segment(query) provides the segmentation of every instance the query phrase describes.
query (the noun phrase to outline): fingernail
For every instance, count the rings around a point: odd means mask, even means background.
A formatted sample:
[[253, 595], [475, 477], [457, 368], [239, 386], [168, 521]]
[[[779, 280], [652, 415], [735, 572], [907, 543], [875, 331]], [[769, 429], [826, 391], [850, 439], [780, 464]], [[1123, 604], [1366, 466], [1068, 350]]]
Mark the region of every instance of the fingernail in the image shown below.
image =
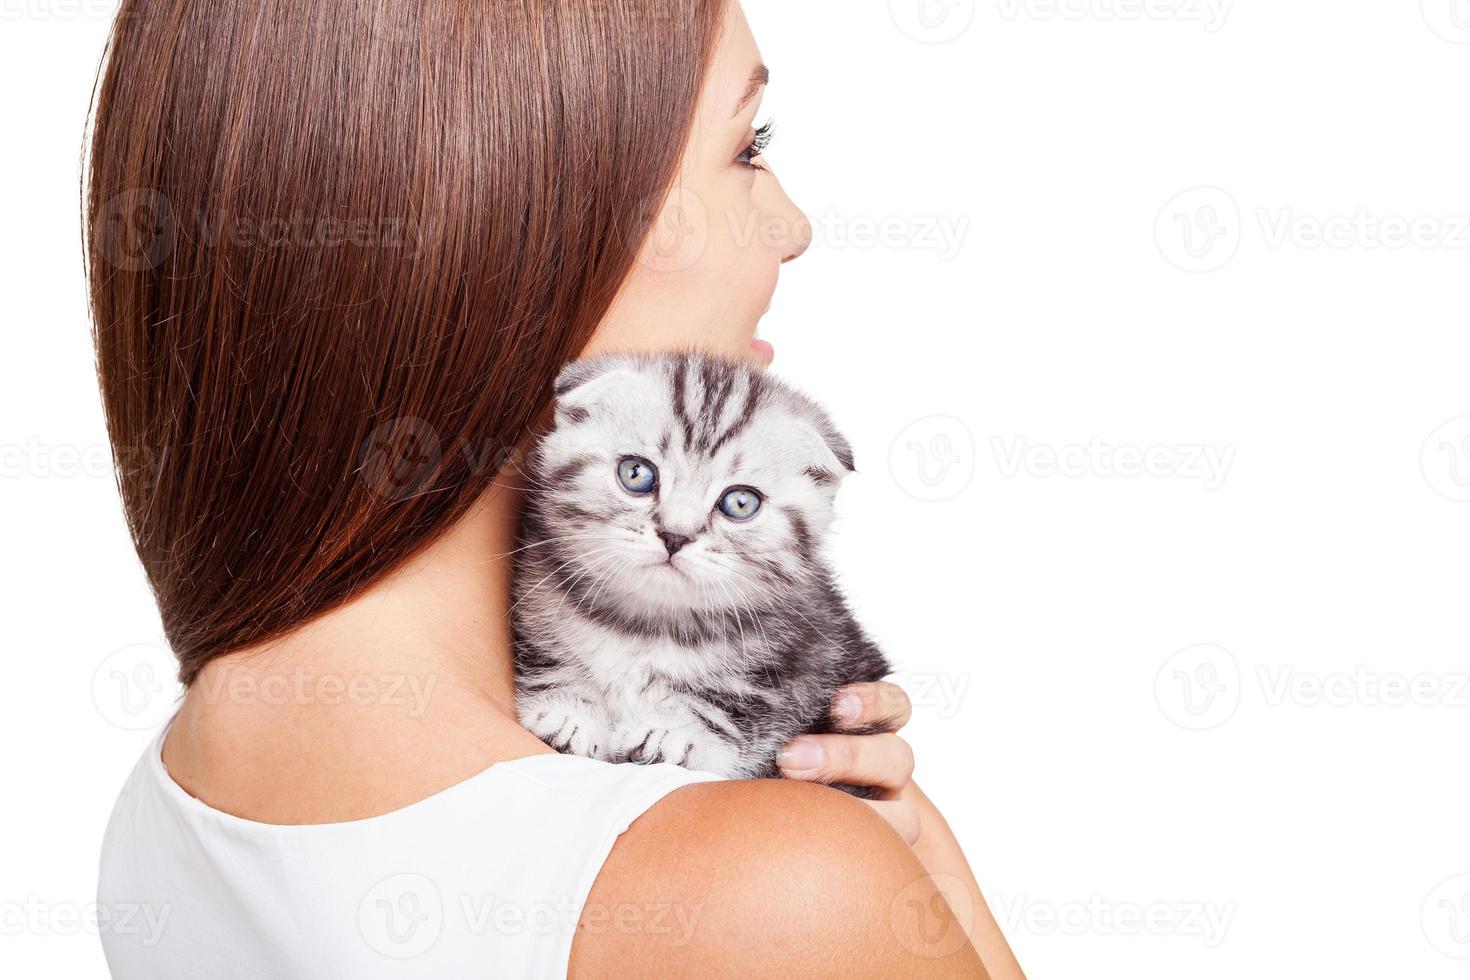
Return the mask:
[[857, 694], [848, 693], [841, 696], [835, 704], [834, 711], [836, 718], [841, 721], [850, 722], [857, 721], [861, 716], [863, 709], [863, 702]]
[[821, 768], [825, 761], [825, 754], [820, 743], [814, 739], [803, 736], [795, 739], [786, 746], [777, 756], [777, 764], [781, 769], [798, 772]]

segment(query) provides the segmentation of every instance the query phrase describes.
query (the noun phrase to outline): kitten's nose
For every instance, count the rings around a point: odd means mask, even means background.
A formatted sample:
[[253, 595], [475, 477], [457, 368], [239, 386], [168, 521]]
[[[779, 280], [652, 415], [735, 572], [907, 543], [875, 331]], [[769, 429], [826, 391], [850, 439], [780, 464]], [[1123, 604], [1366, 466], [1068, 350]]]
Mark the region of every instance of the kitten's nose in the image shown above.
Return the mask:
[[668, 531], [659, 531], [658, 535], [664, 543], [670, 558], [693, 539], [688, 536]]

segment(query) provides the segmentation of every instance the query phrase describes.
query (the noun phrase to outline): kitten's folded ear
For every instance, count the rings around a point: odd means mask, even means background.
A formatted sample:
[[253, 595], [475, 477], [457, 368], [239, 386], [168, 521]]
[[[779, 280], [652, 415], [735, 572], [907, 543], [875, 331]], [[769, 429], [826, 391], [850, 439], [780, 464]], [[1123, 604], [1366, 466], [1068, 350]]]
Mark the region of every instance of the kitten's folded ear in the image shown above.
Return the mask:
[[813, 448], [821, 458], [821, 468], [829, 470], [836, 466], [836, 471], [829, 474], [835, 482], [849, 473], [855, 472], [854, 454], [850, 442], [836, 427], [824, 410], [804, 396], [798, 396], [795, 400], [795, 417], [811, 431]]
[[554, 382], [554, 394], [559, 399], [566, 398], [615, 367], [618, 359], [604, 356], [583, 360], [571, 361], [562, 367]]
[[821, 424], [819, 431], [827, 445], [846, 473], [855, 472], [855, 463], [854, 454], [850, 443], [845, 436], [839, 432], [823, 412], [821, 416]]
[[553, 388], [559, 417], [568, 414], [574, 417], [585, 413], [618, 384], [626, 381], [633, 373], [633, 364], [629, 358], [613, 355], [603, 356], [571, 362], [563, 367], [555, 380]]

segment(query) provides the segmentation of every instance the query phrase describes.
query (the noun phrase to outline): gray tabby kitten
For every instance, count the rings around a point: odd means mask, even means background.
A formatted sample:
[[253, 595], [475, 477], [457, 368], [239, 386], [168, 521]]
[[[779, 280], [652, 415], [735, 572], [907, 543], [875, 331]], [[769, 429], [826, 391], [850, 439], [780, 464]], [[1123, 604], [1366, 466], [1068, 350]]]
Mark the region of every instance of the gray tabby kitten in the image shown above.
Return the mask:
[[613, 762], [669, 762], [731, 778], [778, 777], [775, 753], [797, 733], [837, 731], [830, 714], [834, 692], [844, 684], [881, 679], [891, 668], [851, 615], [820, 554], [839, 482], [853, 467], [851, 448], [822, 410], [808, 399], [751, 367], [689, 353], [654, 356], [613, 356], [571, 364], [557, 378], [555, 425], [537, 446], [528, 469], [528, 503], [517, 554], [513, 610], [519, 713], [523, 724], [557, 750]]

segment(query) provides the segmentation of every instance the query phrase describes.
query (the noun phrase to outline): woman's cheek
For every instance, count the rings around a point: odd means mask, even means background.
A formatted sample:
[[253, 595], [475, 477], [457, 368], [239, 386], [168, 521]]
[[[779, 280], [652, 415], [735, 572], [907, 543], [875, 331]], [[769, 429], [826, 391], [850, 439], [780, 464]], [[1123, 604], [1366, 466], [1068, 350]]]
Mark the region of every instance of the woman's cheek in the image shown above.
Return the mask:
[[703, 263], [700, 278], [713, 309], [720, 311], [721, 319], [734, 322], [733, 327], [748, 334], [771, 301], [777, 282], [779, 266], [779, 253], [771, 249], [760, 235], [743, 228], [740, 234], [727, 234], [711, 241], [709, 260]]

